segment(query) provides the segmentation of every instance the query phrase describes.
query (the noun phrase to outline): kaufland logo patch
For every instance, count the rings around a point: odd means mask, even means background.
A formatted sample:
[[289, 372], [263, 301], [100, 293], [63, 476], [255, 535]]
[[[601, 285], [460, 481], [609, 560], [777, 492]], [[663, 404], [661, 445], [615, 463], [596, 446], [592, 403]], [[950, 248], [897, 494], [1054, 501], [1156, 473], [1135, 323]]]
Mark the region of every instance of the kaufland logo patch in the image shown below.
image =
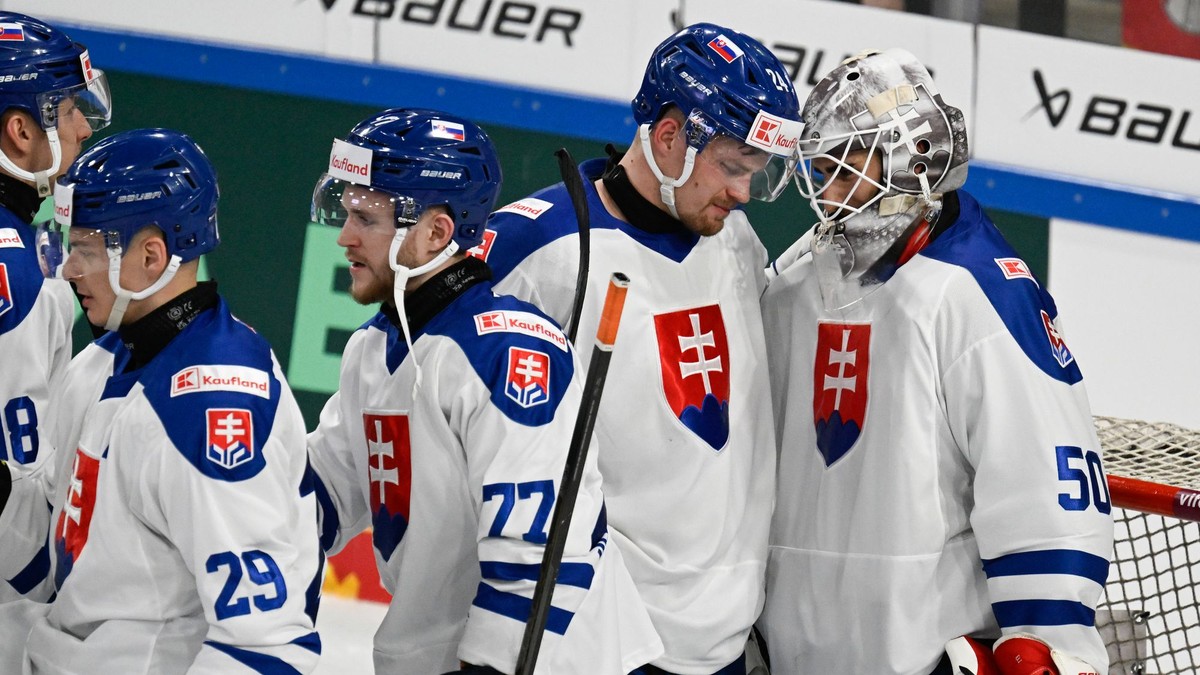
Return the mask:
[[374, 153], [370, 150], [335, 138], [332, 148], [327, 172], [330, 176], [356, 184], [369, 185], [371, 181], [371, 165]]
[[74, 184], [55, 183], [54, 196], [54, 211], [55, 221], [66, 228], [72, 226], [72, 211]]
[[430, 132], [431, 137], [460, 141], [465, 141], [465, 129], [463, 124], [437, 119], [431, 121], [432, 128]]
[[724, 35], [719, 35], [709, 42], [708, 46], [726, 62], [731, 63], [743, 54], [741, 49]]
[[91, 83], [97, 76], [94, 69], [93, 69], [88, 51], [84, 50], [80, 56], [80, 60], [86, 83]]
[[467, 251], [467, 255], [477, 258], [486, 262], [490, 253], [490, 250], [497, 235], [496, 231], [489, 229], [485, 229], [483, 233], [481, 242]]
[[559, 327], [549, 320], [532, 313], [519, 311], [507, 311], [499, 310], [475, 315], [474, 319], [478, 336], [496, 332], [507, 332], [518, 333], [538, 338], [549, 342], [563, 351], [567, 351], [568, 343], [567, 339]]
[[0, 228], [0, 248], [24, 248], [24, 244], [17, 230], [13, 228]]
[[1000, 268], [1006, 279], [1011, 280], [1024, 278], [1036, 282], [1035, 278], [1024, 261], [1018, 258], [996, 258], [995, 261]]
[[509, 204], [497, 210], [498, 213], [515, 213], [526, 217], [530, 219], [536, 219], [543, 213], [554, 205], [550, 202], [539, 199], [530, 197]]
[[803, 123], [779, 117], [760, 110], [751, 126], [750, 132], [745, 140], [748, 144], [766, 150], [774, 155], [787, 156], [793, 154], [803, 130]]
[[270, 399], [270, 378], [268, 373], [258, 369], [241, 366], [193, 366], [177, 372], [172, 378], [170, 397], [175, 397], [181, 395], [206, 391], [222, 391], [251, 394], [266, 399]]
[[225, 469], [233, 469], [252, 460], [254, 455], [252, 416], [249, 410], [243, 409], [216, 408], [206, 410], [206, 434], [207, 438], [206, 457], [209, 461]]

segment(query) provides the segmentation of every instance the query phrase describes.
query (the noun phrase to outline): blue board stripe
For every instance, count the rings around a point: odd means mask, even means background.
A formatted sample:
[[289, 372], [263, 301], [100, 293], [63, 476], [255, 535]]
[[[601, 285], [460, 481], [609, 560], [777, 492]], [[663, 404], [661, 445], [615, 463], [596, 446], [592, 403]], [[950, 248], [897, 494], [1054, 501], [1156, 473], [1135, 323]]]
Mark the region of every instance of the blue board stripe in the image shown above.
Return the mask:
[[[60, 25], [75, 39], [88, 45], [96, 65], [110, 70], [386, 108], [396, 104], [396, 91], [404, 92], [405, 105], [449, 110], [482, 123], [625, 145], [636, 132], [628, 102], [569, 94], [375, 64], [226, 46], [64, 24]], [[965, 187], [986, 207], [1035, 216], [1061, 218], [1148, 234], [1200, 242], [1200, 197], [1184, 196], [973, 160]]]

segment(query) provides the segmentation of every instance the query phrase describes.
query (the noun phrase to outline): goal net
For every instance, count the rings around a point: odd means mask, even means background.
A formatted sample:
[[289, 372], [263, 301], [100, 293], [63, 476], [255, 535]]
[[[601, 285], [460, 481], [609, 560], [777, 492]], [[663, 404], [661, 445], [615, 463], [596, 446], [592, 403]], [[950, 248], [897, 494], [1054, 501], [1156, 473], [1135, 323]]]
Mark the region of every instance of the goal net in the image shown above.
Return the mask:
[[1111, 661], [1110, 674], [1133, 675], [1200, 673], [1200, 616], [1198, 592], [1200, 577], [1200, 432], [1173, 425], [1097, 416], [1095, 420], [1111, 489], [1115, 527], [1115, 552], [1107, 583], [1097, 609], [1096, 623], [1105, 641]]

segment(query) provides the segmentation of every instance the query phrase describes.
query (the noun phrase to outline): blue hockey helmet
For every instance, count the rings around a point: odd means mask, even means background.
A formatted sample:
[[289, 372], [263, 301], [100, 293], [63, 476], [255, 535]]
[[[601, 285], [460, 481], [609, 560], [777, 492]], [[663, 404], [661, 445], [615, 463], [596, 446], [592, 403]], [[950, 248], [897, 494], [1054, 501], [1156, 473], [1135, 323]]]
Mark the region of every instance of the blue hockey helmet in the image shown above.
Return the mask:
[[415, 224], [425, 209], [441, 205], [447, 207], [455, 224], [453, 240], [462, 251], [481, 243], [485, 223], [496, 202], [502, 182], [502, 172], [494, 145], [486, 133], [468, 119], [433, 110], [394, 108], [371, 116], [354, 127], [344, 140], [335, 138], [327, 171], [319, 180], [313, 195], [312, 221], [341, 227], [347, 215], [340, 199], [347, 184], [362, 186], [382, 195], [395, 206], [396, 228], [405, 228]]
[[156, 226], [164, 235], [169, 254], [187, 262], [215, 249], [219, 242], [217, 218], [218, 187], [215, 169], [201, 148], [188, 135], [168, 129], [137, 129], [107, 137], [82, 154], [57, 182], [55, 193], [55, 218], [59, 226], [95, 230], [104, 233], [107, 247], [126, 248], [135, 233], [147, 226]]
[[749, 138], [760, 111], [791, 121], [800, 121], [800, 102], [784, 65], [757, 40], [734, 30], [709, 23], [697, 23], [683, 29], [662, 42], [654, 51], [648, 63], [641, 88], [632, 102], [633, 117], [638, 124], [652, 124], [660, 118], [665, 108], [674, 105], [686, 115], [697, 109], [719, 130], [740, 140]]
[[92, 66], [87, 49], [57, 29], [37, 19], [15, 12], [0, 12], [0, 82], [0, 107], [5, 111], [14, 108], [25, 111], [45, 129], [56, 127], [58, 120], [59, 102], [71, 97], [95, 131], [107, 125], [111, 118], [111, 106], [107, 82], [103, 72]]
[[769, 160], [751, 182], [750, 197], [769, 201], [775, 199], [787, 185], [794, 169], [796, 143], [803, 128], [798, 97], [786, 69], [778, 59], [758, 41], [740, 32], [710, 23], [697, 23], [682, 29], [661, 43], [654, 51], [648, 63], [640, 90], [632, 101], [633, 116], [638, 125], [647, 158], [663, 186], [663, 200], [673, 212], [673, 189], [685, 182], [691, 171], [690, 158], [681, 177], [671, 179], [662, 175], [648, 149], [648, 130], [671, 107], [678, 108], [686, 118], [684, 130], [692, 154], [699, 153], [720, 134], [765, 152]]

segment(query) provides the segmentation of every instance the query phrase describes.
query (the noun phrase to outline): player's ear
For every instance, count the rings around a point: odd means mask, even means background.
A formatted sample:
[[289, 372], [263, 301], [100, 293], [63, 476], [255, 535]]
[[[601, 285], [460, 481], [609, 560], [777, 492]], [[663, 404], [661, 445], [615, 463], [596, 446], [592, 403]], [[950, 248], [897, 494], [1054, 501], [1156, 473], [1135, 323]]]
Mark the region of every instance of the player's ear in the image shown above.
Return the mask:
[[14, 110], [8, 110], [0, 120], [0, 147], [9, 157], [26, 155], [32, 152], [33, 144], [38, 136], [38, 130], [34, 129], [34, 120], [22, 111]]
[[130, 250], [126, 252], [125, 258], [133, 257], [136, 268], [152, 282], [160, 277], [167, 267], [170, 261], [170, 257], [163, 234], [155, 227], [147, 227], [136, 233], [130, 245]]
[[429, 235], [431, 248], [433, 253], [439, 252], [449, 245], [455, 231], [455, 224], [453, 218], [443, 209], [439, 208], [432, 221]]
[[682, 125], [681, 114], [674, 110], [670, 110], [652, 126], [650, 132], [652, 146], [656, 152], [670, 152], [674, 145], [682, 140]]

